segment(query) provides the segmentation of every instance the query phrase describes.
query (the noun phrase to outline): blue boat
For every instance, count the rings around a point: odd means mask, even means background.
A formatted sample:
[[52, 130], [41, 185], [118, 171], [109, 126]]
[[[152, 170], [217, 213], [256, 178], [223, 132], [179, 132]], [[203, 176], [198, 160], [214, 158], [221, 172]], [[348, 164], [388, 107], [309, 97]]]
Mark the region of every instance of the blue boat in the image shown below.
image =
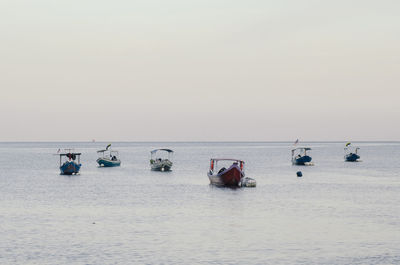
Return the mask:
[[[60, 158], [60, 171], [62, 175], [71, 175], [75, 174], [75, 175], [79, 173], [81, 167], [80, 158], [81, 153], [79, 153], [71, 152], [71, 149], [66, 149], [70, 151], [64, 153], [58, 154]], [[64, 163], [63, 161], [64, 158]]]
[[313, 149], [306, 147], [297, 147], [299, 148], [292, 149], [292, 164], [295, 165], [313, 165], [312, 161], [312, 157], [306, 153], [310, 151]]
[[120, 166], [121, 162], [119, 158], [119, 154], [118, 151], [115, 151], [108, 148], [112, 147], [110, 143], [106, 148], [107, 149], [97, 151], [98, 154], [101, 154], [101, 156], [96, 160], [100, 167], [113, 167]]
[[344, 158], [346, 162], [359, 162], [360, 156], [358, 153], [358, 150], [361, 148], [351, 146], [351, 144], [352, 143], [348, 142], [345, 147], [344, 150], [345, 153]]

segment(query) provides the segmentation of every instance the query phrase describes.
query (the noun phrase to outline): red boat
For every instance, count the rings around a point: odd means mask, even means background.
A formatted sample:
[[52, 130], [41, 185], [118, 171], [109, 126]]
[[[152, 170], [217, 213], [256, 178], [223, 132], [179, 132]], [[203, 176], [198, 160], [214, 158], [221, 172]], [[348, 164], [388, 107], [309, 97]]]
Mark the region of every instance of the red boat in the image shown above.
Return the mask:
[[[243, 179], [245, 175], [244, 170], [244, 161], [236, 159], [218, 159], [214, 158], [210, 160], [210, 169], [208, 173], [208, 176], [210, 180], [210, 183], [219, 186], [225, 186], [236, 187], [241, 186]], [[229, 168], [222, 167], [218, 169], [218, 164], [227, 163], [233, 163]]]

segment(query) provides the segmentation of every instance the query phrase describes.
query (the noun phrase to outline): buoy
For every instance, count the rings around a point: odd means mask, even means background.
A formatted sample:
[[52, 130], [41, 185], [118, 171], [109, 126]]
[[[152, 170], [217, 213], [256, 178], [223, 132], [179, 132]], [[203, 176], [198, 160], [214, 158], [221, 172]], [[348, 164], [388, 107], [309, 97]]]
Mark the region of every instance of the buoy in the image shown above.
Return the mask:
[[161, 171], [164, 171], [164, 167], [163, 168], [162, 166]]
[[303, 172], [299, 171], [296, 173], [297, 177], [302, 177], [302, 173]]

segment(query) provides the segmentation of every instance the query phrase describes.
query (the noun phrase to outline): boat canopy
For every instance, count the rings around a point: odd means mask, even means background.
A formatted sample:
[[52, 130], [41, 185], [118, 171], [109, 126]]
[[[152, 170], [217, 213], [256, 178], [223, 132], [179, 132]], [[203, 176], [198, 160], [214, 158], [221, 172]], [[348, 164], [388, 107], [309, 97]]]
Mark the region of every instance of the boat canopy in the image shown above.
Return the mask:
[[307, 147], [300, 147], [292, 149], [292, 151], [299, 150], [303, 150], [307, 151], [312, 150], [311, 148]]
[[244, 163], [244, 161], [239, 159], [225, 158], [213, 158], [210, 160], [219, 161], [235, 161]]
[[242, 160], [230, 158], [211, 158], [210, 161], [210, 172], [215, 172], [213, 171], [217, 168], [217, 164], [221, 161], [230, 161], [234, 163], [232, 164], [240, 164], [240, 170], [244, 171], [244, 168], [245, 162]]
[[106, 149], [104, 149], [97, 151], [99, 153], [108, 151], [112, 151], [110, 150], [111, 144], [108, 144], [106, 147]]
[[118, 151], [109, 149], [104, 149], [102, 150], [98, 150], [97, 153], [101, 153], [106, 152], [108, 151], [113, 153]]
[[345, 149], [361, 149], [357, 146], [345, 146], [344, 150]]
[[61, 156], [65, 156], [74, 155], [79, 156], [82, 154], [80, 153], [76, 153], [70, 152], [72, 153], [62, 153], [58, 154], [61, 158]]
[[165, 151], [169, 153], [173, 153], [174, 151], [170, 149], [156, 149], [152, 151], [151, 150], [151, 154], [153, 154], [159, 151]]
[[119, 152], [115, 150], [111, 150], [109, 149], [107, 150], [100, 150], [96, 152], [100, 154], [102, 153], [104, 157], [104, 155], [107, 151], [108, 152], [111, 154], [109, 155], [113, 154], [117, 154], [118, 156]]
[[62, 164], [62, 157], [64, 157], [64, 156], [70, 160], [76, 161], [74, 160], [78, 159], [78, 163], [80, 163], [80, 157], [81, 153], [70, 152], [68, 153], [62, 153], [58, 154], [60, 159], [59, 158], [60, 162], [60, 168]]

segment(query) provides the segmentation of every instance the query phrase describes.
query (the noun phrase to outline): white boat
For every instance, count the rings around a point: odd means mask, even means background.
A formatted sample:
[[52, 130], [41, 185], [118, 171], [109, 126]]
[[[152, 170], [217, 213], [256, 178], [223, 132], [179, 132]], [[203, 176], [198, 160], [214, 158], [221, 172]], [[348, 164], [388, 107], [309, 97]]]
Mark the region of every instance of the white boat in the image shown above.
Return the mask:
[[[172, 156], [174, 151], [170, 149], [156, 149], [152, 151], [151, 152], [151, 157], [150, 162], [151, 170], [156, 171], [170, 171], [172, 167], [173, 163], [172, 160]], [[167, 154], [167, 157], [165, 157], [165, 154]]]

